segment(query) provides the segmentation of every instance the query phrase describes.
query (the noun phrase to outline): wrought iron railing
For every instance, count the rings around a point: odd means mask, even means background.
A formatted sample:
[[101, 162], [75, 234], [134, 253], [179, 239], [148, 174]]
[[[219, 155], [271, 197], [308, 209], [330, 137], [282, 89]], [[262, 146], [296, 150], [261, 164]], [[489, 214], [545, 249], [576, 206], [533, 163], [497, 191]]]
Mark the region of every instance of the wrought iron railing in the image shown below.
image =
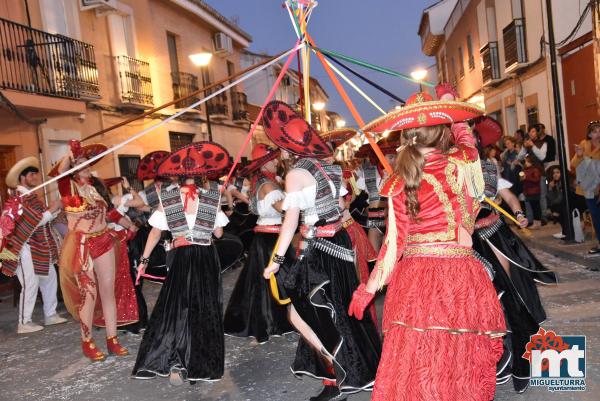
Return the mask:
[[153, 103], [153, 96], [150, 69], [149, 63], [126, 56], [116, 56], [118, 68], [122, 101], [126, 103], [151, 106]]
[[[172, 85], [173, 89], [174, 99], [178, 99], [188, 95], [199, 89], [198, 84], [198, 77], [192, 74], [183, 72], [171, 72], [172, 80]], [[187, 107], [200, 100], [196, 97], [192, 97], [185, 100], [176, 103], [174, 108], [183, 108]]]
[[247, 108], [247, 97], [245, 93], [236, 91], [231, 91], [232, 111], [232, 121], [248, 121], [249, 115]]
[[518, 64], [527, 63], [526, 33], [525, 28], [525, 19], [519, 18], [520, 19], [515, 19], [507, 26], [503, 30], [503, 34], [505, 58], [505, 68], [509, 69]]
[[482, 66], [483, 84], [488, 83], [494, 80], [497, 80], [501, 78], [500, 69], [499, 59], [498, 42], [488, 42], [480, 51], [481, 58], [482, 62]]
[[[208, 111], [211, 116], [227, 116], [228, 112], [227, 91], [224, 91], [207, 101], [207, 105]], [[211, 89], [206, 91], [206, 96], [223, 89], [224, 85], [218, 85]]]
[[94, 49], [92, 45], [61, 35], [52, 34], [25, 26], [12, 21], [0, 18], [0, 88], [21, 91], [43, 95], [77, 99], [99, 99], [98, 69], [95, 60]]

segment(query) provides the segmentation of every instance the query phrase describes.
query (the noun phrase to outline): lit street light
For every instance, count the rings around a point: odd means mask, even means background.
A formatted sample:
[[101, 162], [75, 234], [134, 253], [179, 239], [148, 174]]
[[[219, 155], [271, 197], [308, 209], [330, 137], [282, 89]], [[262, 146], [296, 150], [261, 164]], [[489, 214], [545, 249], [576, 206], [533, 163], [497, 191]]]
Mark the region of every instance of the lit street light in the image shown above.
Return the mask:
[[321, 101], [319, 101], [314, 103], [313, 104], [313, 110], [317, 111], [321, 111], [324, 110], [325, 106], [325, 103]]
[[338, 119], [336, 122], [336, 127], [339, 128], [344, 128], [346, 125], [346, 121], [342, 119]]
[[[203, 69], [207, 67], [211, 60], [213, 55], [209, 52], [201, 52], [189, 56], [190, 59], [195, 66], [199, 67], [201, 71], [202, 81], [202, 87], [205, 87], [206, 85], [204, 77], [204, 71]], [[208, 133], [209, 141], [213, 140], [212, 136], [212, 132], [208, 102], [205, 102], [206, 117], [207, 123], [207, 129]], [[202, 95], [206, 96], [205, 91]]]
[[419, 84], [419, 88], [420, 92], [423, 92], [423, 88], [422, 83], [428, 75], [428, 71], [425, 69], [420, 68], [415, 70], [410, 73], [412, 79], [418, 82]]

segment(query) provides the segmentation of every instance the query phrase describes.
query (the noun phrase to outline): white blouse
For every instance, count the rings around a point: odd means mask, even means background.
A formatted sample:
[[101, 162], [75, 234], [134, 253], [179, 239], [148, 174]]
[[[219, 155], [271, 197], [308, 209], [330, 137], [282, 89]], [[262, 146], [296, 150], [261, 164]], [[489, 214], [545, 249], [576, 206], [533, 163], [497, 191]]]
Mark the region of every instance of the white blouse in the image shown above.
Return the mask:
[[[286, 193], [285, 200], [283, 201], [282, 210], [286, 210], [297, 207], [301, 210], [311, 209], [315, 207], [317, 185], [316, 184], [304, 188], [300, 191]], [[304, 221], [306, 225], [314, 225], [319, 219], [318, 214], [304, 214]], [[341, 197], [347, 195], [348, 191], [345, 187], [342, 187], [339, 196]]]
[[498, 180], [497, 186], [497, 190], [499, 191], [503, 189], [508, 189], [512, 187], [513, 185], [512, 183], [507, 180], [503, 178], [499, 177]]
[[276, 210], [273, 206], [273, 204], [286, 198], [284, 194], [281, 190], [276, 189], [270, 192], [261, 200], [257, 202], [257, 210], [259, 217], [257, 221], [257, 225], [280, 225], [282, 221], [281, 213]]

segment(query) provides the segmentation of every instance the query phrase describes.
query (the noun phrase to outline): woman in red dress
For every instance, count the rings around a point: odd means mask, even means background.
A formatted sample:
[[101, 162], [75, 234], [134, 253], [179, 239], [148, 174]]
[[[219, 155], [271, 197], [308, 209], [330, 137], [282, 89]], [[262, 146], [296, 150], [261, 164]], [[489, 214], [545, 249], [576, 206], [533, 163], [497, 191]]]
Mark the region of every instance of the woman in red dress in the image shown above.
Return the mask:
[[[109, 354], [123, 356], [128, 354], [128, 350], [120, 345], [117, 336], [117, 325], [133, 323], [138, 320], [136, 297], [132, 282], [128, 272], [130, 262], [121, 259], [119, 254], [115, 252], [115, 243], [119, 241], [108, 227], [106, 217], [108, 206], [102, 197], [90, 182], [91, 172], [88, 165], [75, 173], [59, 180], [59, 188], [68, 222], [68, 232], [64, 239], [59, 262], [61, 287], [65, 305], [74, 318], [80, 321], [83, 354], [93, 361], [105, 360], [105, 354], [99, 351], [91, 335], [92, 324], [106, 326], [106, 343]], [[107, 148], [103, 145], [96, 144], [81, 146], [78, 141], [71, 141], [71, 152], [49, 172], [49, 176], [55, 176], [101, 153]]]
[[454, 147], [449, 147], [449, 131], [446, 124], [470, 119], [482, 114], [482, 110], [468, 103], [457, 102], [447, 85], [437, 92], [450, 100], [432, 101], [428, 94], [417, 94], [410, 99], [407, 106], [372, 122], [364, 128], [364, 132], [381, 132], [385, 130], [403, 130], [403, 146], [398, 155], [394, 173], [384, 184], [381, 191], [388, 199], [389, 212], [386, 237], [375, 267], [366, 286], [362, 283], [354, 294], [348, 313], [360, 319], [378, 289], [388, 284], [383, 319], [384, 344], [372, 397], [373, 401], [393, 400], [490, 401], [495, 397], [496, 365], [502, 353], [502, 337], [505, 333], [504, 317], [491, 280], [471, 248], [471, 236], [479, 205], [477, 198], [483, 190], [483, 181], [475, 140], [465, 123], [454, 123], [451, 128]]

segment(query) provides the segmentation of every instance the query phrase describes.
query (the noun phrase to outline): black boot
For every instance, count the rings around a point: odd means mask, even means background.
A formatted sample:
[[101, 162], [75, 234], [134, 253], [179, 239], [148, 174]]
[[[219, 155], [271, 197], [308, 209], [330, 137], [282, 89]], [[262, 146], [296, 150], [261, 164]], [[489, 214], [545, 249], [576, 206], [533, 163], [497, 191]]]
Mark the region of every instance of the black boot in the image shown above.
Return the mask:
[[323, 387], [322, 391], [316, 396], [310, 398], [310, 401], [328, 401], [333, 400], [338, 401], [342, 401], [347, 399], [346, 395], [341, 394], [339, 388], [336, 386], [332, 386], [328, 385]]
[[525, 392], [529, 386], [530, 382], [530, 378], [520, 378], [513, 376], [513, 385], [516, 392], [521, 394]]

